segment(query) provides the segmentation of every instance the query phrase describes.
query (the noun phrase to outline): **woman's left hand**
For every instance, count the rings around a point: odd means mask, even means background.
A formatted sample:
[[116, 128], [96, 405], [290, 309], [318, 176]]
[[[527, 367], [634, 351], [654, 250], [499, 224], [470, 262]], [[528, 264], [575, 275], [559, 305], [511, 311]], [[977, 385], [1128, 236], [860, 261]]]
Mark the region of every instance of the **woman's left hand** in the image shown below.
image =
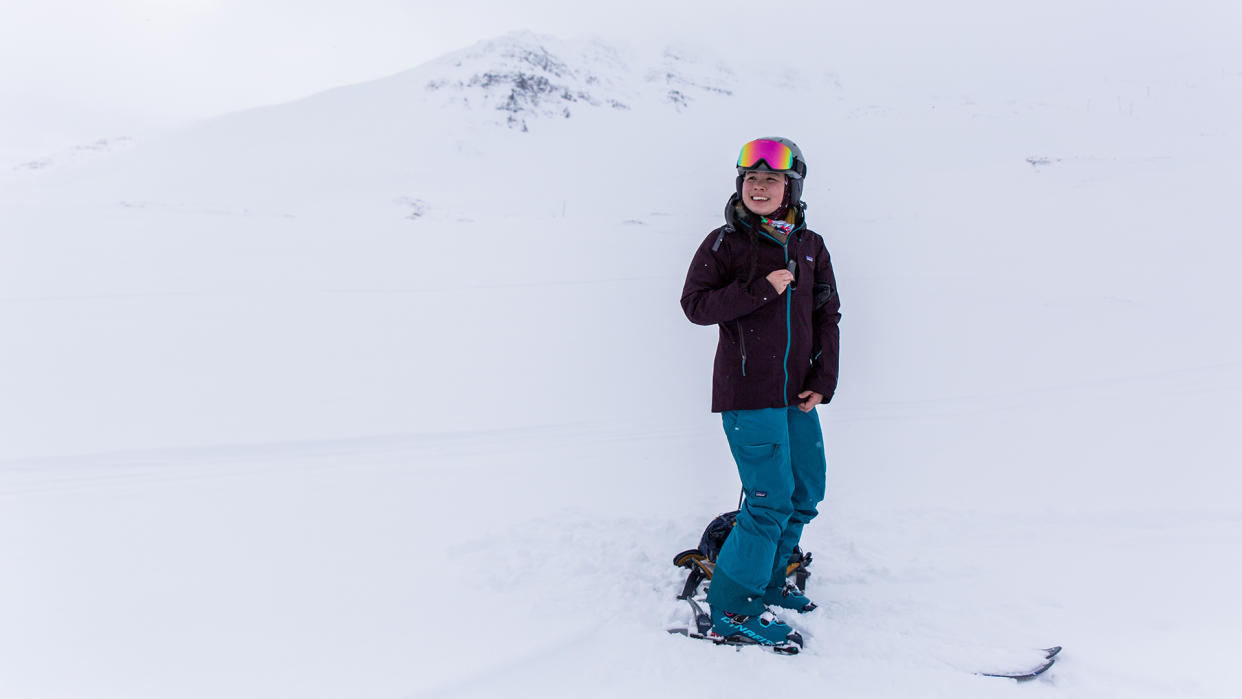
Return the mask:
[[803, 412], [809, 412], [817, 405], [823, 402], [823, 395], [814, 391], [806, 390], [798, 394], [798, 397], [804, 401], [798, 404], [798, 408]]

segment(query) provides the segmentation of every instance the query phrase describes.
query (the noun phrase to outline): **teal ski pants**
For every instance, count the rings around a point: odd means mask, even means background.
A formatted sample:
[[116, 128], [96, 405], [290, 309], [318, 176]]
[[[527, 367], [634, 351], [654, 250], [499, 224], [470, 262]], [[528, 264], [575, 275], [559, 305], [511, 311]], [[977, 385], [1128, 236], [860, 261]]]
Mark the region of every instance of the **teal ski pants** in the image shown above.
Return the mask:
[[804, 413], [795, 406], [780, 408], [723, 412], [722, 418], [729, 445], [737, 465], [745, 496], [734, 527], [719, 554], [706, 599], [710, 605], [730, 613], [756, 615], [764, 611], [763, 596], [782, 590], [786, 580], [785, 569], [793, 549], [799, 542], [804, 526], [818, 514], [816, 506], [825, 497], [826, 461], [821, 428], [816, 410]]

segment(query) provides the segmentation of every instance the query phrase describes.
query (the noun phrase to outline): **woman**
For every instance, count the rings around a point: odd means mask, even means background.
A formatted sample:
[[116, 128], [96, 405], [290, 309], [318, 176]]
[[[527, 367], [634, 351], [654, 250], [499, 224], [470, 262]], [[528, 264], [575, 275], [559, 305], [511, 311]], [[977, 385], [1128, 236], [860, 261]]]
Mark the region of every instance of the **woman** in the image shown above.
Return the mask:
[[726, 637], [740, 634], [767, 646], [784, 643], [791, 629], [766, 608], [772, 606], [808, 613], [816, 606], [794, 586], [786, 584], [785, 565], [825, 492], [826, 460], [816, 405], [830, 402], [837, 387], [840, 307], [830, 258], [821, 236], [805, 228], [805, 204], [800, 200], [807, 168], [799, 147], [785, 138], [762, 138], [744, 145], [737, 161], [736, 189], [725, 208], [725, 225], [709, 234], [693, 257], [680, 302], [687, 316], [695, 324], [719, 326], [719, 340], [714, 362], [712, 411], [720, 413], [741, 480], [746, 500], [717, 559], [708, 594], [714, 632]]

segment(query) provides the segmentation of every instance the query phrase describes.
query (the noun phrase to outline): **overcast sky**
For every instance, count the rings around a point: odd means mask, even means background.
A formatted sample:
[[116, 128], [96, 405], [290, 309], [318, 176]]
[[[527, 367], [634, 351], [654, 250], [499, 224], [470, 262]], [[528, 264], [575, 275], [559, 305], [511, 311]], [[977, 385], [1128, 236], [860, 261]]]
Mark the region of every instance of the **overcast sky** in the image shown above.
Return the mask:
[[805, 50], [819, 46], [837, 50], [833, 60], [852, 56], [864, 63], [971, 45], [982, 52], [1043, 53], [1041, 61], [1059, 55], [1080, 61], [1083, 50], [1130, 61], [1144, 51], [1171, 52], [1203, 45], [1237, 45], [1242, 15], [1238, 0], [1205, 0], [1183, 3], [1137, 0], [1053, 0], [1020, 6], [986, 0], [831, 2], [780, 0], [774, 2], [642, 0], [583, 2], [576, 0], [105, 0], [0, 0], [0, 164], [103, 136], [136, 135], [150, 129], [246, 108], [290, 100], [332, 87], [391, 75], [475, 42], [521, 28], [561, 36], [596, 34], [628, 38], [652, 36], [718, 46], [724, 52]]

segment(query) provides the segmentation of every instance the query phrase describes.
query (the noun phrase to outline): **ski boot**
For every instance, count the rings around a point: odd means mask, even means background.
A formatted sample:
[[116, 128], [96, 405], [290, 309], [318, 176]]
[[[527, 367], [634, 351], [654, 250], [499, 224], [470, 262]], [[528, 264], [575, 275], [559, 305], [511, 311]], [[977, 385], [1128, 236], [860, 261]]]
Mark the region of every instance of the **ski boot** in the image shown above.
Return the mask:
[[762, 614], [755, 616], [733, 614], [713, 608], [711, 613], [712, 619], [711, 631], [726, 640], [735, 643], [751, 643], [767, 646], [780, 646], [793, 643], [801, 646], [801, 637], [792, 631], [791, 627], [783, 622], [770, 612], [765, 610]]

